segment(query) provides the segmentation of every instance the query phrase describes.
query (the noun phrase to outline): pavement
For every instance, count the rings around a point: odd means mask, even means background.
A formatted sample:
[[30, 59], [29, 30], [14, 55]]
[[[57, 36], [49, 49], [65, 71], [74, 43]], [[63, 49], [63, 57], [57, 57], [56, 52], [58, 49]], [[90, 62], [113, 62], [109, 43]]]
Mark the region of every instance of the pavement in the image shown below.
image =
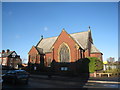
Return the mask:
[[5, 83], [4, 82], [3, 87], [4, 89], [8, 89], [11, 88], [9, 89], [14, 90], [12, 89], [19, 90], [15, 88], [26, 89], [24, 90], [32, 89], [34, 90], [34, 88], [37, 88], [37, 90], [43, 88], [65, 88], [65, 90], [66, 90], [66, 88], [72, 89], [77, 88], [85, 88], [87, 90], [95, 90], [93, 89], [106, 90], [108, 89], [113, 90], [119, 90], [120, 84], [117, 79], [119, 78], [117, 77], [110, 77], [108, 78], [104, 77], [100, 78], [98, 77], [94, 78], [90, 77], [89, 79], [84, 82], [85, 81], [80, 81], [83, 80], [79, 77], [74, 77], [70, 76], [72, 77], [53, 75], [50, 79], [50, 77], [47, 76], [49, 75], [37, 75], [31, 74], [30, 77], [28, 85], [20, 84], [13, 85]]
[[[67, 81], [81, 81], [81, 78], [79, 77], [74, 77], [70, 76], [72, 77], [68, 76], [70, 77], [64, 76], [62, 76], [54, 75], [50, 77], [47, 76], [49, 75], [37, 75], [31, 74], [30, 77], [33, 78], [46, 79], [56, 80]], [[115, 84], [113, 83], [120, 84], [120, 78], [118, 77], [90, 77], [88, 80], [88, 82], [92, 82], [103, 83], [112, 83]]]

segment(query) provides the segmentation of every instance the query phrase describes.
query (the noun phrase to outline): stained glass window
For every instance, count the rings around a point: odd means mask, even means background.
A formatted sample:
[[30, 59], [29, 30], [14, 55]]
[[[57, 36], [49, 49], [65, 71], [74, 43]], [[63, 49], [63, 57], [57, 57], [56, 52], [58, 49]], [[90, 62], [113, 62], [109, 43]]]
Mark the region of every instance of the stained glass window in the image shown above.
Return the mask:
[[60, 54], [59, 58], [60, 56], [60, 61], [63, 62], [69, 62], [70, 56], [69, 54], [70, 52], [68, 48], [65, 44], [63, 44], [60, 49], [59, 56]]

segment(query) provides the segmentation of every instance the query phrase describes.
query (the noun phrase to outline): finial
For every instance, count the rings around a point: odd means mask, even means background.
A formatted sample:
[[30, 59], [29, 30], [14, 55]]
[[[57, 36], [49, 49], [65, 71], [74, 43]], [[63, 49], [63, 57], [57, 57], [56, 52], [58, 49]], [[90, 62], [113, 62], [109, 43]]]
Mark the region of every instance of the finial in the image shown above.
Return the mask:
[[88, 28], [90, 29], [90, 25]]
[[65, 28], [63, 28], [62, 31], [65, 31]]
[[43, 35], [41, 35], [41, 39], [43, 39]]

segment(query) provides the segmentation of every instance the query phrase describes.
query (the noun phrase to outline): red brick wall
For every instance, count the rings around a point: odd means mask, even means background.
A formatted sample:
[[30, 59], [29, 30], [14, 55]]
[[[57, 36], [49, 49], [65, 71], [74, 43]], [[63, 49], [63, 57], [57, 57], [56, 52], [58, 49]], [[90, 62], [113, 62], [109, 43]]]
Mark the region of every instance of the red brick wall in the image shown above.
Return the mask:
[[[8, 60], [9, 62], [8, 57], [1, 57], [1, 63], [2, 65], [5, 64], [5, 66], [8, 66]], [[6, 63], [3, 62], [6, 61]]]
[[38, 52], [34, 46], [33, 46], [29, 52], [28, 54], [31, 55], [39, 53]]
[[90, 54], [91, 57], [95, 57], [100, 58], [101, 62], [102, 60], [102, 54], [100, 53], [94, 53]]
[[94, 73], [90, 73], [90, 75], [89, 73], [90, 77], [94, 77]]
[[54, 45], [54, 59], [59, 62], [58, 53], [59, 47], [63, 42], [67, 44], [69, 46], [70, 50], [70, 54], [71, 58], [70, 57], [70, 62], [74, 62], [77, 58], [78, 60], [78, 55], [75, 53], [77, 53], [77, 49], [75, 45], [76, 45], [75, 41], [63, 30], [61, 34], [59, 36]]
[[39, 53], [36, 57], [36, 63], [39, 64], [40, 62], [40, 57]]
[[46, 56], [45, 59], [46, 60], [49, 58], [51, 58], [52, 61], [53, 59], [52, 53], [48, 53], [44, 55]]
[[85, 57], [85, 58], [90, 56], [89, 49], [88, 49], [87, 50], [86, 49], [84, 53]]
[[45, 55], [45, 59], [44, 60], [45, 66], [48, 66], [48, 62], [47, 62], [50, 57], [52, 63], [53, 57], [52, 52], [50, 53], [46, 53]]
[[29, 60], [29, 63], [35, 63], [39, 64], [40, 62], [40, 54], [39, 56], [38, 52], [34, 46], [33, 46], [29, 52], [28, 55], [29, 53], [29, 58], [28, 56]]
[[[58, 54], [60, 47], [60, 45], [64, 43], [67, 44], [70, 50], [70, 62], [75, 62], [73, 61], [77, 60], [81, 58], [81, 55], [80, 52], [81, 54], [80, 50], [78, 50], [79, 47], [69, 34], [67, 34], [67, 32], [63, 30], [62, 31], [60, 35], [59, 35], [52, 48], [53, 48], [53, 51], [50, 53], [46, 53], [44, 59], [45, 65], [47, 65], [47, 61], [50, 57], [51, 61], [51, 63], [53, 59], [57, 61], [58, 63], [59, 61], [59, 54]], [[40, 63], [40, 54], [39, 56], [38, 52], [34, 46], [33, 46], [29, 52], [29, 62], [33, 62], [32, 60], [34, 60], [34, 64], [35, 63]], [[83, 53], [82, 51], [82, 56], [83, 54], [82, 58], [89, 57], [100, 57], [101, 61], [102, 59], [102, 54], [101, 53], [97, 53], [91, 54], [90, 53], [91, 42], [89, 40], [88, 49]], [[33, 56], [34, 58], [35, 59], [32, 58]]]

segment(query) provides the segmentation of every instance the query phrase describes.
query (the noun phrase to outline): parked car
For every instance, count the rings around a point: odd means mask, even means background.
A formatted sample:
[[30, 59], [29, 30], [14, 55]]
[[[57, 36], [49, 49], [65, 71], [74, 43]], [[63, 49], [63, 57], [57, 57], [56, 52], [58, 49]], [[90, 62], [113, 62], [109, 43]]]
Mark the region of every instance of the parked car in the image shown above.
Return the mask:
[[23, 83], [28, 84], [29, 77], [29, 73], [24, 70], [9, 70], [7, 73], [2, 76], [3, 80], [3, 82], [10, 82], [14, 84], [16, 84], [18, 82], [25, 82]]

